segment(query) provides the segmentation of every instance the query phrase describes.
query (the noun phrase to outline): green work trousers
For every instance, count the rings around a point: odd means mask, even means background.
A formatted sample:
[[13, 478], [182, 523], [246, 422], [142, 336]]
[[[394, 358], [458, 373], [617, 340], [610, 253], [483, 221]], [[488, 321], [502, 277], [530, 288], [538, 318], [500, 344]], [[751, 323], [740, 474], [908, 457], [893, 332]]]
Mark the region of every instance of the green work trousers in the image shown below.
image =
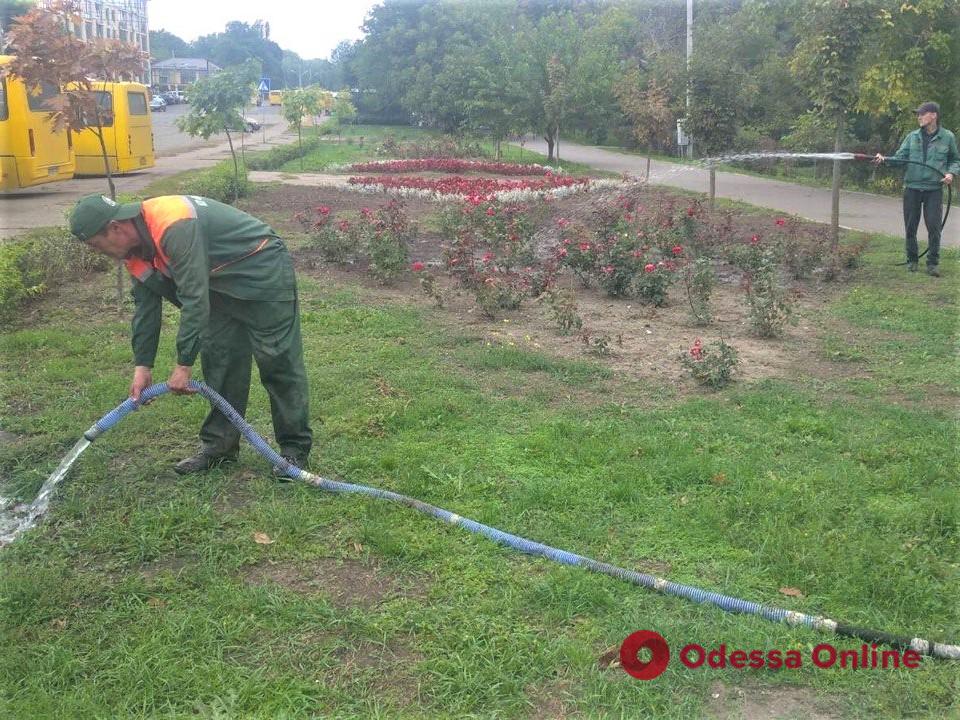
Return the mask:
[[[268, 392], [275, 437], [282, 453], [305, 461], [311, 449], [312, 435], [309, 423], [309, 392], [303, 357], [298, 301], [275, 301], [241, 300], [210, 291], [210, 314], [208, 327], [202, 338], [201, 359], [204, 381], [221, 395], [244, 417], [247, 405], [251, 378], [251, 358], [256, 360], [262, 384]], [[213, 408], [201, 427], [200, 438], [205, 451], [217, 455], [235, 453], [239, 446], [239, 432], [220, 411]]]

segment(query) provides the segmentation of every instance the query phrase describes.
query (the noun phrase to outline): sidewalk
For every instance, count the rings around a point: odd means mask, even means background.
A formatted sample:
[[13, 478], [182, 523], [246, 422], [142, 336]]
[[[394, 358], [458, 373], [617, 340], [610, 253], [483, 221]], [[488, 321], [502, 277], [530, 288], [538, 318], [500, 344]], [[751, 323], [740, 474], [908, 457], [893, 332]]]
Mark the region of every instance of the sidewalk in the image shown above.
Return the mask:
[[[30, 190], [0, 195], [0, 239], [9, 238], [32, 228], [64, 224], [67, 213], [81, 196], [95, 192], [108, 193], [106, 177], [80, 178], [39, 186]], [[230, 157], [229, 145], [223, 135], [223, 140], [187, 150], [178, 154], [157, 158], [155, 166], [148, 171], [114, 177], [117, 193], [136, 193], [158, 179], [193, 169], [210, 167]], [[245, 150], [267, 150], [274, 146], [290, 143], [296, 138], [288, 134], [286, 122], [280, 121], [254, 133], [246, 134], [243, 139]], [[240, 154], [240, 138], [234, 138], [235, 148]]]
[[[726, 172], [716, 172], [716, 197], [741, 201], [819, 222], [829, 224], [831, 211], [831, 193], [829, 189], [816, 188], [775, 180]], [[844, 228], [903, 237], [902, 203], [900, 199], [852, 191], [841, 191], [840, 224]], [[643, 177], [646, 167], [646, 157], [560, 141], [561, 166], [564, 160], [582, 163], [603, 170]], [[651, 183], [704, 193], [709, 193], [709, 173], [705, 168], [655, 161], [651, 162]], [[960, 209], [954, 207], [942, 234], [942, 247], [960, 247]], [[525, 147], [546, 155], [546, 143], [537, 137], [526, 142]], [[926, 233], [922, 223], [918, 234], [921, 246], [925, 245]], [[954, 195], [960, 195], [960, 183], [954, 182]], [[960, 197], [955, 197], [954, 206], [960, 205]]]

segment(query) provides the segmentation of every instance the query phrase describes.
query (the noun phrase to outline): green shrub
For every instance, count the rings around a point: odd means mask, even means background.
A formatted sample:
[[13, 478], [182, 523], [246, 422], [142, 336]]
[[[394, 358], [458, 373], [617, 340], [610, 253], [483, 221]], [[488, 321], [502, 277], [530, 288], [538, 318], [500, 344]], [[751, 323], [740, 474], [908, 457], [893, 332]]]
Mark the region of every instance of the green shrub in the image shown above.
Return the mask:
[[732, 374], [739, 362], [737, 352], [733, 347], [726, 343], [722, 339], [704, 346], [698, 337], [688, 352], [681, 354], [680, 359], [683, 366], [690, 371], [695, 380], [701, 384], [716, 389], [722, 388], [730, 382]]
[[232, 161], [226, 161], [191, 177], [178, 184], [180, 194], [203, 196], [226, 203], [233, 203], [237, 197], [246, 197], [251, 191], [252, 185], [248, 179], [246, 169], [241, 165], [240, 170], [239, 183], [236, 177]]
[[0, 320], [7, 322], [13, 318], [21, 302], [28, 298], [42, 294], [52, 287], [96, 271], [102, 271], [110, 265], [108, 259], [95, 253], [73, 238], [66, 228], [42, 228], [33, 231], [23, 237], [3, 242], [0, 246]]
[[[246, 159], [246, 167], [251, 170], [277, 170], [290, 161], [309, 154], [318, 149], [321, 141], [315, 137], [303, 139], [302, 148], [296, 143], [280, 146], [263, 153], [249, 154]], [[324, 133], [328, 132], [322, 125], [321, 129]]]

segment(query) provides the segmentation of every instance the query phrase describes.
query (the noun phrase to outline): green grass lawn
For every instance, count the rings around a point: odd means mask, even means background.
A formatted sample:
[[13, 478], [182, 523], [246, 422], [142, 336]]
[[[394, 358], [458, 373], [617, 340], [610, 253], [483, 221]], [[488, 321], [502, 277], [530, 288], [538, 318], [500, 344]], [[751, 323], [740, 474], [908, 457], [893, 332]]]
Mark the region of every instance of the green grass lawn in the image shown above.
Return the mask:
[[[349, 125], [343, 127], [340, 137], [327, 134], [321, 146], [301, 159], [294, 159], [284, 164], [279, 170], [292, 173], [305, 172], [325, 172], [332, 166], [383, 158], [376, 154], [376, 149], [387, 136], [392, 136], [398, 143], [422, 141], [443, 136], [439, 131], [403, 126], [363, 125]], [[501, 146], [501, 161], [532, 164], [548, 164], [544, 155], [503, 142]], [[615, 174], [595, 170], [588, 165], [563, 161], [562, 166], [567, 173], [607, 177]], [[492, 160], [496, 154], [493, 141], [480, 140], [479, 145], [483, 154]], [[304, 140], [315, 135], [313, 128], [304, 127], [303, 132]]]
[[[43, 523], [0, 555], [0, 717], [507, 717], [703, 717], [717, 681], [749, 693], [802, 690], [839, 717], [946, 717], [960, 712], [960, 666], [926, 659], [919, 670], [843, 672], [813, 669], [808, 652], [820, 641], [858, 649], [858, 643], [724, 612], [520, 554], [402, 507], [271, 481], [267, 464], [246, 447], [239, 463], [197, 478], [174, 475], [171, 464], [192, 451], [206, 407], [202, 400], [165, 397], [132, 415], [81, 456]], [[389, 488], [505, 530], [594, 558], [724, 593], [892, 632], [960, 642], [960, 508], [956, 443], [958, 253], [946, 252], [940, 281], [896, 267], [895, 240], [877, 238], [858, 277], [823, 311], [817, 348], [837, 372], [733, 385], [722, 392], [677, 394], [671, 378], [645, 385], [623, 381], [599, 360], [570, 361], [522, 349], [493, 347], [424, 303], [390, 304], [373, 300], [360, 285], [337, 286], [301, 278], [303, 325], [315, 432], [314, 471], [326, 477]], [[127, 321], [110, 312], [112, 272], [94, 282], [61, 291], [36, 324], [0, 334], [0, 428], [20, 439], [0, 442], [0, 489], [5, 496], [29, 499], [84, 430], [126, 396], [130, 372]], [[674, 660], [661, 678], [645, 683], [597, 665], [599, 656], [637, 629], [656, 629], [676, 650], [686, 643], [748, 649], [800, 649], [808, 661], [797, 671], [689, 670]], [[265, 435], [271, 430], [265, 393], [255, 381], [247, 419]], [[156, 377], [170, 370], [177, 316], [168, 312]], [[254, 543], [254, 532], [267, 533], [273, 544]], [[802, 598], [781, 595], [783, 587], [799, 588]]]

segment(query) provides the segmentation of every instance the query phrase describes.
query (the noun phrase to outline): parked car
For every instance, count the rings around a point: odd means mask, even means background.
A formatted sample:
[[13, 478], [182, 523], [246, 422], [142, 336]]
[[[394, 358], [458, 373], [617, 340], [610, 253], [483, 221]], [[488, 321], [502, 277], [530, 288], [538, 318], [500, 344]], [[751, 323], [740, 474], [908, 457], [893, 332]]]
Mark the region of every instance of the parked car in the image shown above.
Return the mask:
[[167, 108], [167, 103], [162, 96], [154, 96], [150, 102], [150, 107], [152, 111], [157, 112], [165, 112]]
[[160, 94], [160, 97], [163, 98], [168, 105], [177, 104], [178, 100], [175, 92], [167, 91]]
[[244, 117], [245, 129], [246, 132], [255, 132], [261, 129], [261, 123], [257, 120], [253, 118], [249, 117]]

